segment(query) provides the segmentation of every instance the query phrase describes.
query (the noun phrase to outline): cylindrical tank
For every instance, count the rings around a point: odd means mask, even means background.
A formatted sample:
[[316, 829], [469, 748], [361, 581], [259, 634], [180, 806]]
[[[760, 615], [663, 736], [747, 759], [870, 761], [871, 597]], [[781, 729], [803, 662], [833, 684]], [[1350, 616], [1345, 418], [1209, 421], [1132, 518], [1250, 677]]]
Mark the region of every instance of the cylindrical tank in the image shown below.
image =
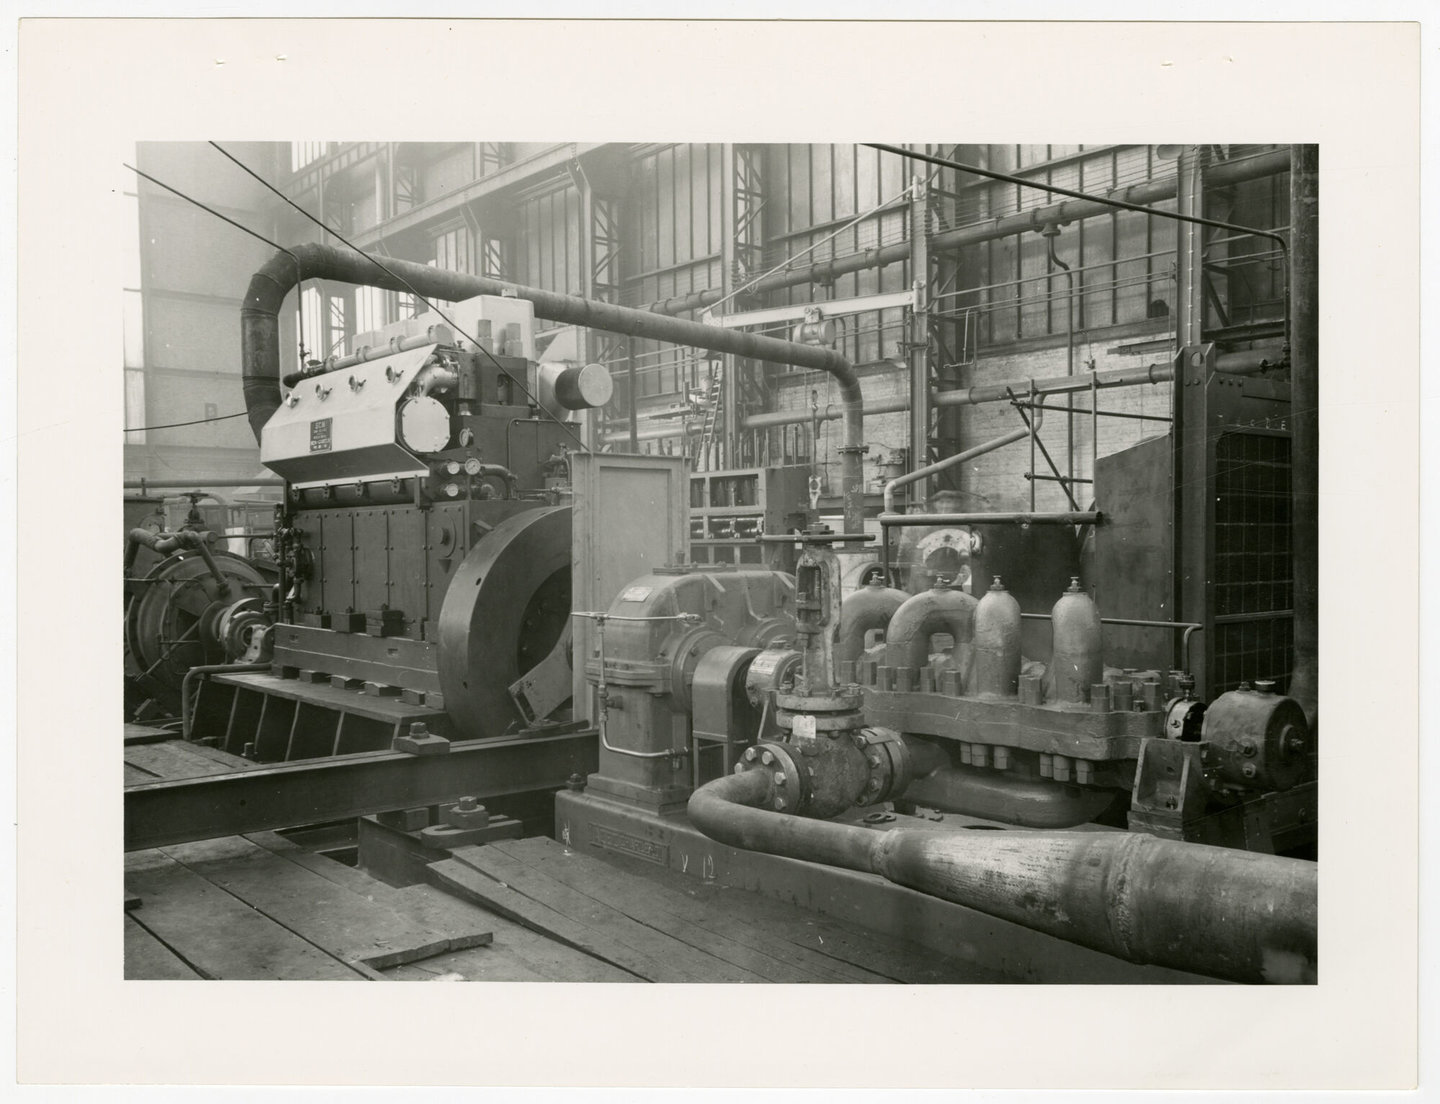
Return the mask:
[[1078, 577], [1072, 577], [1071, 585], [1052, 608], [1052, 655], [1046, 678], [1046, 701], [1064, 704], [1087, 703], [1092, 685], [1102, 680], [1101, 625], [1099, 612], [1091, 598], [1082, 590]]
[[1003, 585], [999, 576], [995, 576], [989, 588], [979, 602], [975, 614], [974, 643], [974, 677], [971, 683], [974, 692], [982, 696], [1016, 697], [1021, 663], [1021, 611], [1018, 602]]

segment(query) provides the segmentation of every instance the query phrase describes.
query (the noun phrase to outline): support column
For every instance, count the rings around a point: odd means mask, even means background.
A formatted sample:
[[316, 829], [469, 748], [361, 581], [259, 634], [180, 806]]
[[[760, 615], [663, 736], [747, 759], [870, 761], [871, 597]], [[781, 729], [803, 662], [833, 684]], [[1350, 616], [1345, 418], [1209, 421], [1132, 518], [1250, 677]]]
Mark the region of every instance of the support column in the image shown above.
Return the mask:
[[[1189, 665], [1202, 700], [1208, 695], [1207, 658], [1212, 650], [1208, 570], [1210, 544], [1213, 534], [1211, 497], [1207, 492], [1208, 437], [1207, 379], [1214, 370], [1215, 347], [1203, 344], [1203, 228], [1195, 224], [1177, 223], [1177, 352], [1172, 389], [1173, 499], [1176, 519], [1172, 532], [1175, 598], [1173, 619], [1201, 623], [1207, 627]], [[1186, 146], [1180, 157], [1177, 208], [1180, 214], [1200, 216], [1203, 212], [1203, 179], [1200, 147]]]
[[910, 446], [911, 468], [915, 470], [932, 462], [931, 449], [931, 373], [929, 351], [929, 295], [930, 257], [928, 243], [928, 191], [923, 177], [918, 175], [913, 178], [914, 187], [909, 210], [909, 233], [911, 245], [911, 275], [915, 298], [911, 319], [909, 346], [910, 376]]
[[1291, 149], [1290, 213], [1291, 235], [1290, 313], [1293, 537], [1294, 547], [1294, 633], [1295, 667], [1288, 691], [1302, 706], [1314, 731], [1318, 705], [1318, 355], [1318, 245], [1318, 145], [1292, 145]]

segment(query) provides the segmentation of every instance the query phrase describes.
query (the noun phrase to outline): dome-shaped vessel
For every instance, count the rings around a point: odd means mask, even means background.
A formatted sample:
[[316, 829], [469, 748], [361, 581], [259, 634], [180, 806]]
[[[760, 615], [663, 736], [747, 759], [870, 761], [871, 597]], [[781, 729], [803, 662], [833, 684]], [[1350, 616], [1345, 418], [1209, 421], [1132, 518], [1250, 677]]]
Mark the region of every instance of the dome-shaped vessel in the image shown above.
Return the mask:
[[976, 608], [974, 626], [974, 674], [971, 684], [974, 692], [982, 696], [1016, 697], [1021, 664], [1021, 612], [1019, 604], [996, 576]]
[[1092, 599], [1080, 588], [1079, 578], [1072, 578], [1070, 586], [1053, 607], [1051, 616], [1053, 640], [1052, 656], [1045, 681], [1046, 701], [1064, 704], [1080, 704], [1088, 702], [1091, 686], [1103, 680], [1100, 614]]

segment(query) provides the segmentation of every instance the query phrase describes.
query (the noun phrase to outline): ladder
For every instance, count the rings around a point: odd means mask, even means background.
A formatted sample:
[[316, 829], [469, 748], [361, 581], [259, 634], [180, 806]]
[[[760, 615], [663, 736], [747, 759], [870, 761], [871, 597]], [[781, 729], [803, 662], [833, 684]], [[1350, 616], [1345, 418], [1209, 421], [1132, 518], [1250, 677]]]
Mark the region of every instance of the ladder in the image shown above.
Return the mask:
[[706, 409], [695, 461], [696, 470], [711, 470], [710, 451], [714, 444], [722, 391], [722, 376], [723, 368], [717, 363], [710, 376], [710, 384], [705, 399]]

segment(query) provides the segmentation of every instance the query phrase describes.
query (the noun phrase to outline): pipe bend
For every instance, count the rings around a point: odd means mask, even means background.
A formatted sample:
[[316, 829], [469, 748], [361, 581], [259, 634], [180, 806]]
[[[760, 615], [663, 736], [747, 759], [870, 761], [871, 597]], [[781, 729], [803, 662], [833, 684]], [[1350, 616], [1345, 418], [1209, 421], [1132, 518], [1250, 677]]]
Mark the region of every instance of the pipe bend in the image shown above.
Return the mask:
[[732, 847], [871, 873], [876, 869], [876, 849], [885, 834], [864, 828], [811, 819], [754, 807], [769, 799], [772, 784], [767, 771], [755, 770], [725, 776], [703, 785], [693, 793], [686, 808], [689, 821], [708, 838]]
[[936, 633], [949, 633], [953, 641], [951, 655], [959, 663], [962, 676], [966, 673], [964, 659], [973, 642], [974, 616], [978, 601], [966, 592], [949, 588], [935, 588], [910, 597], [892, 616], [887, 633], [885, 661], [887, 666], [919, 669], [928, 663], [930, 639]]

